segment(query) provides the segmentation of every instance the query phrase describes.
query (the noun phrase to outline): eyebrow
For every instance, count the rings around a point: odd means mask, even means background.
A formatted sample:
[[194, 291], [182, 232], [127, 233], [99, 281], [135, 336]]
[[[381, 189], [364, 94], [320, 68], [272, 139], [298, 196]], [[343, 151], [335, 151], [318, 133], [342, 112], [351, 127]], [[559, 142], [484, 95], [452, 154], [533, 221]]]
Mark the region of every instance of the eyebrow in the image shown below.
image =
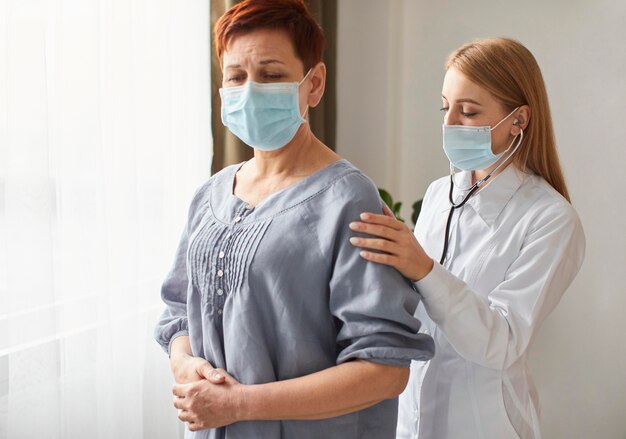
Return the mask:
[[[458, 100], [457, 99], [456, 103], [471, 103], [477, 105], [482, 106], [482, 104], [472, 99], [468, 98], [463, 98]], [[441, 95], [442, 98], [448, 100], [444, 95]]]
[[259, 64], [263, 65], [274, 64], [272, 63], [284, 64], [282, 61], [274, 59], [269, 59], [267, 60], [261, 60]]
[[[284, 65], [285, 63], [279, 60], [275, 59], [265, 59], [267, 60], [262, 60], [258, 63], [263, 66], [271, 64], [280, 64]], [[225, 67], [226, 69], [231, 68], [241, 68], [241, 64], [230, 64]]]

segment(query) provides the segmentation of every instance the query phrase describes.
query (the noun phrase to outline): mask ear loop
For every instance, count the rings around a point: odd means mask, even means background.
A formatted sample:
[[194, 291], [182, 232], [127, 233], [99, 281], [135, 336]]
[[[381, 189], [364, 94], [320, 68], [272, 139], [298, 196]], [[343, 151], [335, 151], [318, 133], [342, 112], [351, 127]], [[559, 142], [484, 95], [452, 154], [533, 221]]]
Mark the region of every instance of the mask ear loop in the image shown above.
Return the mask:
[[[306, 108], [303, 114], [299, 115], [301, 116], [303, 124], [304, 122], [308, 123], [307, 114], [308, 116], [309, 105], [307, 104]], [[300, 82], [298, 82], [298, 91], [300, 86], [304, 81], [305, 81], [311, 72], [313, 68], [312, 66]]]
[[309, 122], [307, 118], [309, 107], [309, 105], [307, 104], [303, 114], [300, 114], [301, 120], [302, 118], [302, 123], [307, 123]]
[[490, 128], [490, 131], [492, 131], [497, 128], [500, 124], [506, 120], [514, 113], [519, 109], [519, 106], [513, 110], [499, 122], [493, 127]]
[[308, 76], [311, 72], [313, 68], [310, 68], [305, 75], [302, 80], [298, 82], [298, 86], [299, 86], [306, 80]]

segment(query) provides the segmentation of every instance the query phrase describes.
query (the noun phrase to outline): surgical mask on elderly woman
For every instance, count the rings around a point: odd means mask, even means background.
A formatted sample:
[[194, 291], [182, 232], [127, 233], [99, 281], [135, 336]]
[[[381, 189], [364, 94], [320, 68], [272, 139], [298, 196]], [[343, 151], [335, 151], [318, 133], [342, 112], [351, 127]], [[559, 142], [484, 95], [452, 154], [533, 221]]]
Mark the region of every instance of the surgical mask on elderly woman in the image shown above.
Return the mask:
[[292, 140], [301, 124], [306, 121], [300, 113], [299, 106], [299, 86], [308, 77], [310, 70], [300, 82], [284, 83], [260, 83], [249, 81], [242, 86], [219, 88], [222, 101], [221, 116], [223, 124], [235, 135], [249, 146], [266, 151], [273, 151], [283, 147]]

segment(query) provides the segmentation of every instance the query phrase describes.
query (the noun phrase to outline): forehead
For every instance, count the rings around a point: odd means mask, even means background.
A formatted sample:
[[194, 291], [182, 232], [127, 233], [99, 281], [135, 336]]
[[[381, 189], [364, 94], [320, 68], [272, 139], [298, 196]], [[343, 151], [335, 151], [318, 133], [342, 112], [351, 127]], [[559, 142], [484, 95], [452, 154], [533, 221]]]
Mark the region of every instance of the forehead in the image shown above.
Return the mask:
[[234, 35], [229, 41], [223, 55], [223, 64], [226, 69], [232, 65], [238, 65], [253, 64], [268, 59], [274, 59], [282, 62], [286, 64], [301, 63], [295, 52], [294, 46], [289, 35], [286, 31], [279, 29], [258, 29], [252, 31]]
[[495, 99], [489, 91], [470, 80], [470, 79], [455, 68], [449, 68], [446, 73], [443, 81], [442, 94], [444, 96], [449, 100], [466, 99], [472, 99], [481, 102], [487, 102]]

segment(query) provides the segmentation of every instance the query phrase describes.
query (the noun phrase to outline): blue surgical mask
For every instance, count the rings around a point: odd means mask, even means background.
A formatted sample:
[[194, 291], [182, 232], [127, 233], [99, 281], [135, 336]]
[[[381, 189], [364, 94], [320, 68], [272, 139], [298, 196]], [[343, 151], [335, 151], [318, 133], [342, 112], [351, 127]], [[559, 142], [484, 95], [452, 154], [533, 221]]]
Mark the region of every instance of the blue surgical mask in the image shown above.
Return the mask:
[[491, 132], [512, 115], [519, 107], [516, 108], [493, 127], [487, 126], [479, 126], [449, 125], [443, 124], [443, 149], [453, 167], [467, 171], [487, 169], [492, 165], [505, 153], [512, 147], [515, 138], [506, 150], [498, 154], [494, 154], [492, 150], [491, 139]]
[[249, 81], [242, 86], [219, 88], [222, 101], [221, 116], [223, 124], [236, 136], [249, 146], [266, 151], [272, 151], [282, 148], [292, 140], [301, 124], [307, 120], [300, 114], [299, 105], [299, 86], [307, 77], [311, 69], [300, 82], [284, 83], [260, 83]]

